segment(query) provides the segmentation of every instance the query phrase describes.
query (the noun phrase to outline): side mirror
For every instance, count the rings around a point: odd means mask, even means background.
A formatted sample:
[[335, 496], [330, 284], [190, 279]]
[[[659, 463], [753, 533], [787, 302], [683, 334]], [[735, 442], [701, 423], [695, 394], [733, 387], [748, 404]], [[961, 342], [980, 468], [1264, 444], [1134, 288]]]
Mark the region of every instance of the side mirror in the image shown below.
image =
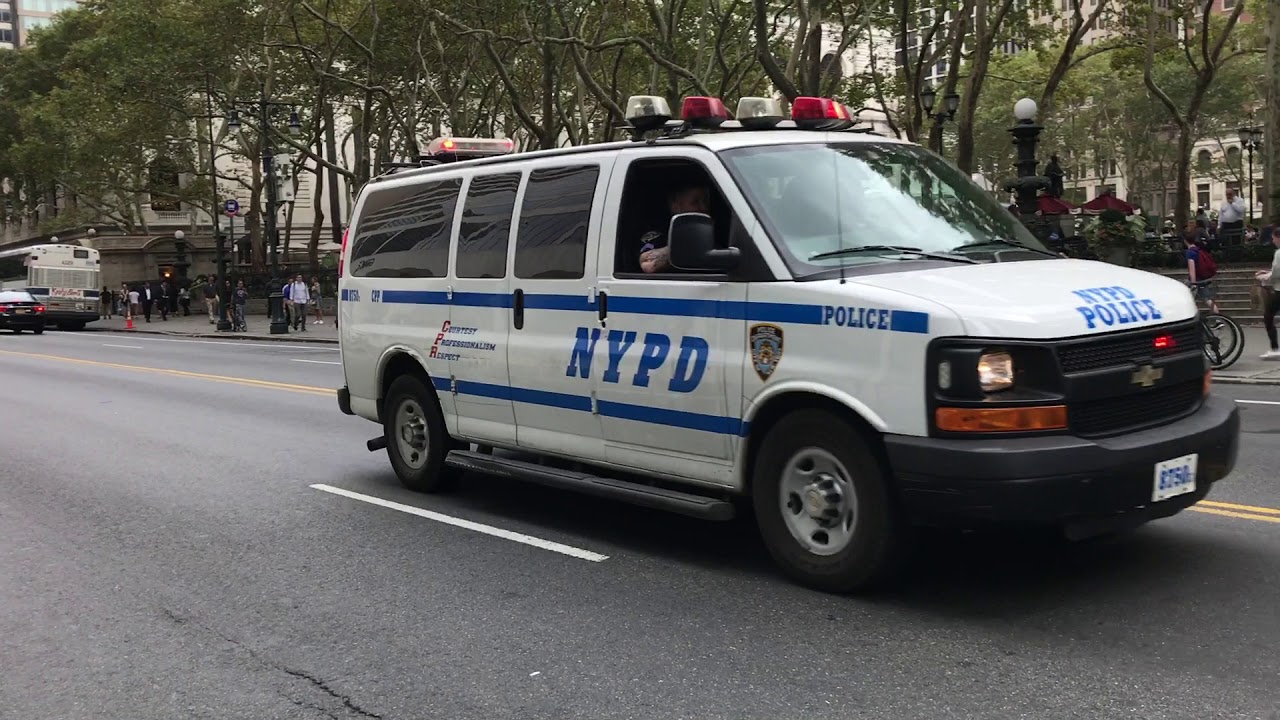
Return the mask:
[[668, 246], [670, 250], [670, 260], [673, 267], [682, 270], [728, 270], [736, 267], [740, 258], [740, 250], [734, 247], [724, 248], [716, 248], [713, 222], [711, 216], [701, 213], [683, 213], [673, 217], [670, 223], [668, 237]]

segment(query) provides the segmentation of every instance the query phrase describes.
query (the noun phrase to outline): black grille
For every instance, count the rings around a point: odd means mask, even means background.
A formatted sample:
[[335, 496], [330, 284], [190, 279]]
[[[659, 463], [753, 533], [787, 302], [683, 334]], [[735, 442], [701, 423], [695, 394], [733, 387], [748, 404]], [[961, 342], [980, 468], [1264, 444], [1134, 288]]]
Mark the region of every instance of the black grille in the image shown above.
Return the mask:
[[1197, 380], [1154, 388], [1127, 395], [1111, 397], [1096, 400], [1076, 402], [1069, 405], [1069, 420], [1074, 433], [1081, 436], [1094, 436], [1116, 433], [1131, 429], [1171, 422], [1195, 410], [1200, 404], [1203, 393], [1203, 380]]
[[[1192, 322], [1172, 327], [1162, 327], [1117, 334], [1105, 337], [1064, 343], [1058, 347], [1058, 354], [1063, 372], [1067, 374], [1133, 364], [1139, 360], [1164, 357], [1201, 348], [1202, 344], [1199, 323]], [[1174, 340], [1172, 347], [1157, 350], [1154, 346], [1155, 337], [1170, 335]]]

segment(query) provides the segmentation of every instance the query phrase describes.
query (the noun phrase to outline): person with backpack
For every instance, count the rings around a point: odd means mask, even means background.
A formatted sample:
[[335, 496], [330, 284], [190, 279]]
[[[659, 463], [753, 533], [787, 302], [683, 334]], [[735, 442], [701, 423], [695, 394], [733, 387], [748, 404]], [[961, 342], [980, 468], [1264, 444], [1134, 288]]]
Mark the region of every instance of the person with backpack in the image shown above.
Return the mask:
[[1192, 290], [1197, 303], [1206, 302], [1213, 313], [1218, 314], [1219, 310], [1216, 304], [1216, 289], [1213, 284], [1213, 278], [1217, 272], [1216, 262], [1207, 248], [1197, 242], [1197, 235], [1192, 232], [1184, 233], [1185, 254], [1189, 276], [1188, 283]]

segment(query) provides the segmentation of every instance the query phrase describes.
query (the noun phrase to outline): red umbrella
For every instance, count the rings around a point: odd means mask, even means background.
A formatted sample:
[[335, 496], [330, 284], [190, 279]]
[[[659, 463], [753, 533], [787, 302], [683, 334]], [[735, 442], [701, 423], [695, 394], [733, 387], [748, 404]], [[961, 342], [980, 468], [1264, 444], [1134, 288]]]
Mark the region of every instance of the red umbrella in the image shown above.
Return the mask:
[[1094, 198], [1081, 206], [1081, 210], [1087, 213], [1097, 214], [1107, 210], [1114, 210], [1119, 211], [1127, 215], [1133, 213], [1137, 208], [1121, 200], [1110, 194], [1105, 194]]
[[1043, 215], [1060, 215], [1067, 214], [1073, 210], [1075, 206], [1065, 200], [1047, 195], [1038, 196], [1038, 211]]

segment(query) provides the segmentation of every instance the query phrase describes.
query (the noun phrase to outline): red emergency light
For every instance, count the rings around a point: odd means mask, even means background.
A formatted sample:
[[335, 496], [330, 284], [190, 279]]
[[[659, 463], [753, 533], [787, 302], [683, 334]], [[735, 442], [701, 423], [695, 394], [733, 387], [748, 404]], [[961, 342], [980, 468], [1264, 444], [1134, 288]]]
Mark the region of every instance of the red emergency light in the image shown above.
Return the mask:
[[717, 127], [732, 118], [722, 100], [713, 97], [695, 96], [685, 97], [682, 103], [681, 119], [695, 127]]
[[429, 144], [427, 154], [431, 156], [449, 155], [461, 157], [478, 157], [509, 154], [514, 151], [514, 142], [509, 139], [471, 138], [437, 138]]
[[1154, 338], [1154, 348], [1160, 350], [1173, 349], [1176, 345], [1176, 339], [1171, 335], [1161, 335]]
[[854, 123], [849, 110], [846, 106], [830, 98], [810, 97], [797, 97], [792, 102], [792, 118], [801, 129], [840, 129], [851, 127]]

